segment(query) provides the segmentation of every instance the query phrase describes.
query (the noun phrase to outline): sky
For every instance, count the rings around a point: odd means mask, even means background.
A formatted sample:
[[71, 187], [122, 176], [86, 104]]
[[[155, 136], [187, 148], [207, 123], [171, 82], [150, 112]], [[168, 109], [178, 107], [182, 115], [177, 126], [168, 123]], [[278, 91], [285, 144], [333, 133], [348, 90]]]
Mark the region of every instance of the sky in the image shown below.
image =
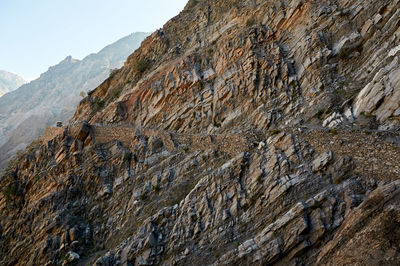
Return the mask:
[[151, 32], [160, 28], [171, 18], [178, 14], [186, 4], [188, 0], [0, 0], [0, 69], [15, 73], [27, 80], [32, 80], [38, 77], [51, 66], [55, 65], [69, 55], [77, 59], [81, 59], [88, 55], [99, 51], [104, 47], [134, 32]]

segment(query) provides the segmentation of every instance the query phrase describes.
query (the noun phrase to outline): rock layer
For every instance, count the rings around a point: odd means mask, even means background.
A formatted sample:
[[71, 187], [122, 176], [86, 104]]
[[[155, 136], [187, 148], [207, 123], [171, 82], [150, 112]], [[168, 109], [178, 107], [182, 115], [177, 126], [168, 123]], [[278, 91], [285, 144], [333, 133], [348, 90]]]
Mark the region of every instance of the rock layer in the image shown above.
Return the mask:
[[48, 128], [45, 135], [12, 161], [0, 183], [4, 193], [0, 197], [0, 264], [9, 265], [37, 264], [142, 265], [331, 265], [372, 264], [395, 265], [400, 263], [399, 214], [400, 145], [397, 84], [399, 25], [400, 1], [280, 1], [190, 0], [184, 11], [144, 41], [141, 47], [129, 57], [123, 68], [115, 72], [80, 103], [69, 125], [60, 129]]

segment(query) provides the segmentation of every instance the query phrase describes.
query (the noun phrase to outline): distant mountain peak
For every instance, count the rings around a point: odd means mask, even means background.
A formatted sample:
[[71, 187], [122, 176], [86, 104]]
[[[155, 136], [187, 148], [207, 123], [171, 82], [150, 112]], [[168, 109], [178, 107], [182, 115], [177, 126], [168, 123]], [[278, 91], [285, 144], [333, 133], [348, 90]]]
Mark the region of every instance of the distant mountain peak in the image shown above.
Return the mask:
[[68, 56], [63, 60], [59, 63], [61, 64], [65, 63], [72, 64], [80, 61], [77, 59], [75, 59], [70, 55]]
[[21, 77], [14, 73], [8, 72], [9, 71], [0, 70], [0, 97], [5, 94], [12, 91], [17, 89], [18, 88], [22, 85], [26, 83], [26, 81]]
[[51, 67], [39, 77], [15, 91], [0, 98], [0, 170], [5, 164], [8, 158], [14, 154], [16, 150], [24, 147], [35, 138], [40, 135], [47, 125], [53, 125], [58, 121], [67, 121], [73, 114], [75, 108], [81, 99], [82, 92], [91, 91], [104, 81], [109, 75], [111, 69], [120, 68], [126, 60], [129, 55], [133, 53], [135, 49], [139, 47], [142, 41], [148, 34], [139, 33], [130, 35], [114, 42], [101, 50], [100, 52], [92, 54], [80, 60], [74, 58], [70, 55]]

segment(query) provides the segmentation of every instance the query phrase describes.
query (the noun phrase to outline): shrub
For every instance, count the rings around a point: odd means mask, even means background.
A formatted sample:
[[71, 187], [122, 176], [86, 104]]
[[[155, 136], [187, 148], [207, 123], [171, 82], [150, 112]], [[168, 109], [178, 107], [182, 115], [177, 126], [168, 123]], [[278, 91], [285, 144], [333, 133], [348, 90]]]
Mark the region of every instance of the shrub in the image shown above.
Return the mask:
[[149, 69], [150, 65], [150, 63], [145, 59], [140, 59], [135, 62], [133, 67], [135, 72], [141, 74], [145, 72], [145, 71]]
[[211, 48], [210, 47], [207, 51], [208, 56], [212, 56], [214, 52], [215, 51]]
[[111, 96], [113, 99], [114, 99], [119, 97], [121, 93], [121, 89], [114, 89], [113, 91], [112, 89]]
[[199, 89], [202, 90], [205, 88], [205, 82], [201, 80], [200, 80], [198, 84]]
[[6, 171], [10, 171], [12, 169], [16, 168], [21, 161], [24, 155], [23, 151], [22, 150], [18, 150], [16, 153], [16, 155], [9, 161]]
[[253, 24], [254, 26], [256, 22], [254, 18], [249, 18], [246, 22], [246, 26], [249, 27], [253, 26]]
[[140, 200], [144, 201], [145, 200], [147, 199], [147, 195], [148, 194], [144, 193], [140, 195]]
[[3, 189], [3, 192], [2, 190], [4, 196], [8, 199], [10, 199], [12, 197], [16, 196], [18, 193], [18, 187], [14, 185], [11, 184], [9, 185]]
[[154, 192], [159, 193], [161, 189], [162, 188], [158, 185], [153, 185], [152, 187], [153, 191], [156, 191]]
[[96, 97], [93, 102], [94, 110], [97, 111], [101, 110], [104, 107], [105, 103], [104, 101], [99, 98]]
[[270, 132], [271, 136], [277, 135], [277, 134], [281, 133], [281, 130], [277, 129], [272, 130]]
[[37, 149], [39, 148], [41, 144], [40, 140], [36, 139], [38, 140], [34, 140], [31, 144], [28, 145], [26, 149], [28, 153], [32, 153]]
[[219, 122], [217, 121], [216, 121], [214, 121], [214, 127], [219, 128], [223, 125]]
[[132, 160], [132, 153], [130, 152], [128, 152], [124, 154], [124, 162], [131, 162]]

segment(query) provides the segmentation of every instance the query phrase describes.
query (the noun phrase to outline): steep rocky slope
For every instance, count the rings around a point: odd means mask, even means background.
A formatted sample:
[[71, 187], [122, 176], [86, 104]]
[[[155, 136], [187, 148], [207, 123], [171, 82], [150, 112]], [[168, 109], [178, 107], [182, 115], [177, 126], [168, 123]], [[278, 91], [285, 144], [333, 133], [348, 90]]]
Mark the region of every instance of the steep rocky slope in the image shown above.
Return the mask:
[[399, 132], [400, 118], [400, 48], [400, 1], [278, 1], [191, 0], [183, 12], [145, 40], [140, 48], [132, 54], [121, 68], [81, 101], [69, 125], [63, 128], [48, 128], [43, 136], [12, 161], [0, 182], [3, 192], [0, 196], [0, 265], [48, 264], [133, 265], [394, 265], [400, 264], [400, 136]]
[[5, 94], [14, 90], [15, 90], [25, 83], [27, 82], [22, 78], [17, 75], [6, 71], [0, 70], [0, 97]]
[[108, 77], [112, 69], [121, 67], [128, 55], [138, 48], [141, 42], [149, 34], [145, 33], [134, 33], [106, 47], [96, 54], [91, 54], [80, 61], [69, 56], [57, 65], [49, 68], [49, 70], [41, 75], [38, 79], [27, 84], [12, 93], [0, 98], [0, 169], [3, 169], [10, 157], [14, 155], [17, 150], [24, 149], [30, 142], [41, 134], [46, 126], [50, 125], [54, 125], [56, 121], [61, 121], [66, 122], [72, 115], [81, 98], [80, 94], [92, 90]]

